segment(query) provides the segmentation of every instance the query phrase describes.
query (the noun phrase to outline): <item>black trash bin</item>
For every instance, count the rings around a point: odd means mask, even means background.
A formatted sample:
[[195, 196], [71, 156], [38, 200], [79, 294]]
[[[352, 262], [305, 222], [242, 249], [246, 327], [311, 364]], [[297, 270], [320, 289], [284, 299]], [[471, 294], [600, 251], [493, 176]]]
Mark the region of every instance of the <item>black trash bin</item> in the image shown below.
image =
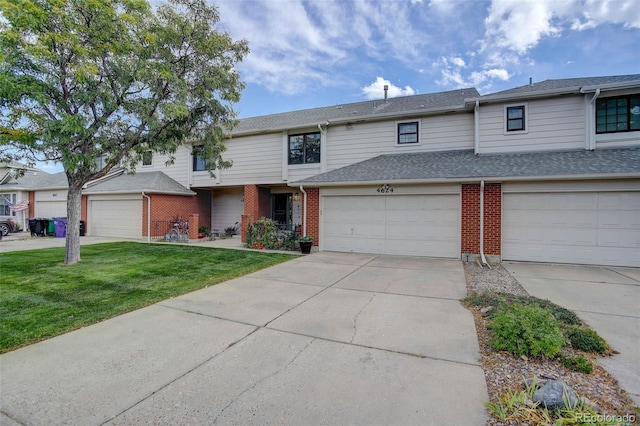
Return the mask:
[[80, 236], [85, 236], [85, 222], [86, 221], [82, 220], [80, 222]]
[[31, 236], [35, 236], [37, 235], [36, 231], [36, 227], [37, 219], [35, 218], [32, 218], [28, 219], [29, 226], [29, 230], [31, 234]]

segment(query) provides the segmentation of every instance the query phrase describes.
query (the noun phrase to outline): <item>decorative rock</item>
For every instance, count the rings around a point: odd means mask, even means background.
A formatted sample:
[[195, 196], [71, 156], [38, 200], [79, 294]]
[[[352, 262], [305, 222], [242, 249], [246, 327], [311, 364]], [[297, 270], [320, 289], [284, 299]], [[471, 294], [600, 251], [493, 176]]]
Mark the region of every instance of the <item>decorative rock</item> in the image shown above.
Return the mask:
[[494, 309], [494, 307], [492, 306], [488, 306], [480, 309], [480, 313], [483, 315], [487, 315], [490, 311]]
[[546, 383], [536, 390], [533, 396], [533, 402], [540, 402], [549, 409], [561, 408], [565, 408], [565, 400], [566, 400], [570, 408], [574, 408], [578, 404], [578, 399], [573, 389], [561, 381], [551, 380], [547, 380]]

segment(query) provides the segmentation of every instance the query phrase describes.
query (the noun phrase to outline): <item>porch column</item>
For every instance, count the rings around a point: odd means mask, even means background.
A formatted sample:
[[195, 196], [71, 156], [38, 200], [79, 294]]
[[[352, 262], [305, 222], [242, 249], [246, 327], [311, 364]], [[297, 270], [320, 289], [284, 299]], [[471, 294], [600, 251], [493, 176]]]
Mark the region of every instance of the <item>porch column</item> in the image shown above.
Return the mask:
[[251, 223], [258, 219], [260, 214], [260, 193], [258, 185], [244, 185], [244, 214], [242, 214], [241, 233], [241, 241], [245, 243], [245, 235], [249, 225]]

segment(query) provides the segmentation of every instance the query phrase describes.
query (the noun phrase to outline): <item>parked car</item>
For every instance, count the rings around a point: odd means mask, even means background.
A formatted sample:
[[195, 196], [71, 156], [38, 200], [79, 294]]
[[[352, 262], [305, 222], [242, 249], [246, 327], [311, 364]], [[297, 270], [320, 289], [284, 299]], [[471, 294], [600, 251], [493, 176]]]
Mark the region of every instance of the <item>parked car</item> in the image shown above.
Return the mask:
[[20, 228], [16, 220], [11, 216], [0, 216], [0, 233], [2, 236], [6, 236], [10, 233], [14, 232], [16, 230]]

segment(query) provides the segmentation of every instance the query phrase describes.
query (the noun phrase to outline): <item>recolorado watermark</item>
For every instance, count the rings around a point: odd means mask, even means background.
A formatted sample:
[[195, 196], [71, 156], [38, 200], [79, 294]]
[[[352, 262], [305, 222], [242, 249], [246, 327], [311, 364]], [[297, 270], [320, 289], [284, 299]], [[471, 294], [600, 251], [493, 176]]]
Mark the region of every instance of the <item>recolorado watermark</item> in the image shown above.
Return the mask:
[[635, 414], [614, 415], [606, 414], [597, 414], [581, 413], [577, 413], [574, 418], [578, 421], [588, 423], [603, 423], [603, 422], [621, 425], [627, 425], [631, 426], [631, 425], [635, 424], [636, 418]]

